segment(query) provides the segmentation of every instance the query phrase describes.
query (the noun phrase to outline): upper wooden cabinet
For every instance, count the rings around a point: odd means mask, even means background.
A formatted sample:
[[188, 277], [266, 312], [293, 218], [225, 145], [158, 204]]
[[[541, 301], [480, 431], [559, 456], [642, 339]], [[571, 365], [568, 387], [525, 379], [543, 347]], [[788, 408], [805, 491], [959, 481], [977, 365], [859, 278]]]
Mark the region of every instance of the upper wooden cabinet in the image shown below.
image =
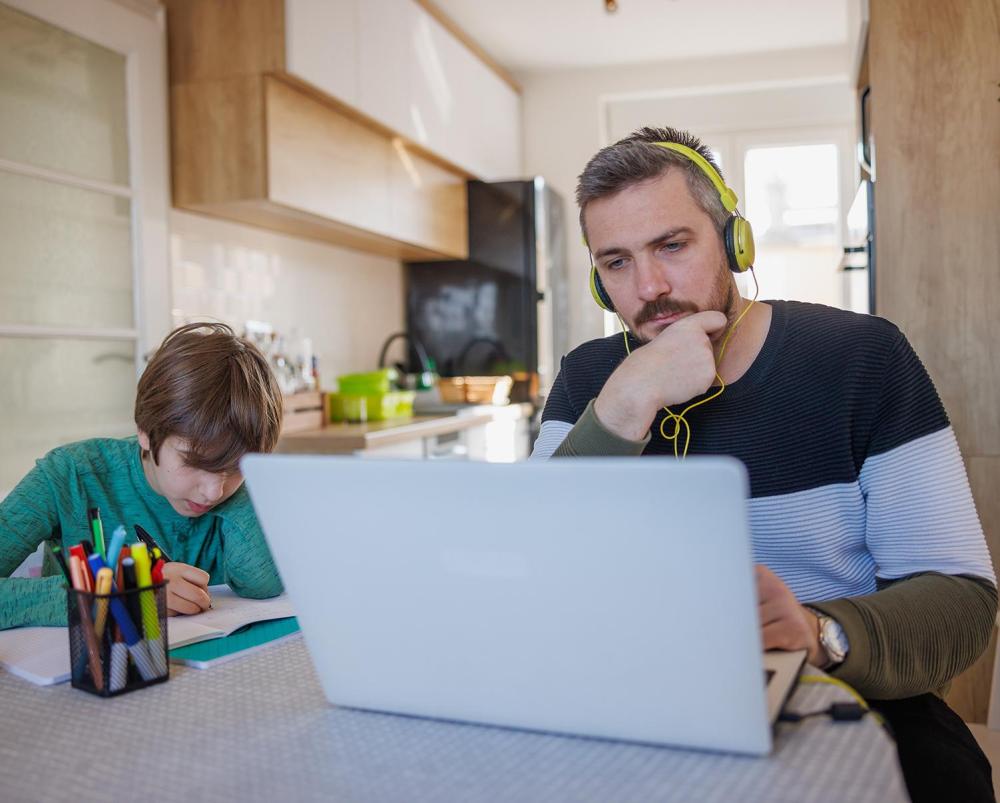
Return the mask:
[[413, 0], [166, 0], [170, 65], [173, 191], [176, 206], [406, 259], [467, 258], [466, 178], [507, 178], [520, 173], [520, 102], [518, 92]]
[[520, 96], [516, 88], [472, 52], [469, 47], [415, 0], [284, 0], [286, 64], [288, 72], [344, 102], [475, 177], [488, 181], [515, 178], [521, 175]]

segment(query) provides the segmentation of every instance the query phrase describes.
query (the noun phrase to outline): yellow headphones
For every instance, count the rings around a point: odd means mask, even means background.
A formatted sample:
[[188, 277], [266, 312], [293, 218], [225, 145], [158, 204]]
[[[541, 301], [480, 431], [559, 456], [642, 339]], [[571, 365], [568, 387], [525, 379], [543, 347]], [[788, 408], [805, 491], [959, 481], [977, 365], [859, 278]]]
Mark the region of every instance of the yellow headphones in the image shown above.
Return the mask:
[[[694, 163], [709, 179], [717, 191], [724, 208], [731, 213], [723, 231], [723, 240], [729, 266], [733, 272], [741, 273], [753, 267], [755, 251], [752, 229], [749, 221], [742, 217], [736, 208], [738, 199], [734, 191], [726, 185], [719, 174], [703, 156], [689, 147], [673, 142], [656, 142], [651, 144], [679, 153]], [[602, 283], [592, 259], [592, 263], [589, 283], [592, 296], [597, 304], [606, 311], [615, 312], [614, 305]]]

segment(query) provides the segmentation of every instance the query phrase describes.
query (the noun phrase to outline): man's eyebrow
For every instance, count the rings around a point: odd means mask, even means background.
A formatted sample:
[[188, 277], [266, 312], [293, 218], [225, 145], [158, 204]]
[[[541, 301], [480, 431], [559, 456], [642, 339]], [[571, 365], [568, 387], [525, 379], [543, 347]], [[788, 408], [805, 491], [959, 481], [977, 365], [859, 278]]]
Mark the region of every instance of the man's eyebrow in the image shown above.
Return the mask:
[[[670, 229], [655, 237], [646, 243], [647, 246], [656, 244], [672, 238], [680, 234], [693, 234], [693, 230], [689, 227], [685, 226]], [[595, 260], [611, 255], [625, 253], [629, 250], [621, 246], [609, 246], [594, 253]]]

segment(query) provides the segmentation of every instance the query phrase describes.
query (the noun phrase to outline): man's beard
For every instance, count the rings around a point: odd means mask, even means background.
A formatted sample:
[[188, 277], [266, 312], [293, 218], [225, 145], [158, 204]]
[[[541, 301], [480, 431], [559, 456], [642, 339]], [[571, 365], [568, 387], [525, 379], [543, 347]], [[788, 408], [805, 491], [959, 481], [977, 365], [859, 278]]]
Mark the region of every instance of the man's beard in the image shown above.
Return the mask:
[[706, 306], [700, 307], [693, 302], [664, 295], [646, 304], [637, 315], [632, 328], [634, 334], [643, 344], [651, 339], [639, 333], [639, 326], [658, 316], [679, 313], [694, 313], [713, 310], [722, 312], [727, 317], [727, 325], [720, 335], [731, 328], [740, 312], [740, 296], [726, 261], [721, 261], [716, 282], [711, 296]]

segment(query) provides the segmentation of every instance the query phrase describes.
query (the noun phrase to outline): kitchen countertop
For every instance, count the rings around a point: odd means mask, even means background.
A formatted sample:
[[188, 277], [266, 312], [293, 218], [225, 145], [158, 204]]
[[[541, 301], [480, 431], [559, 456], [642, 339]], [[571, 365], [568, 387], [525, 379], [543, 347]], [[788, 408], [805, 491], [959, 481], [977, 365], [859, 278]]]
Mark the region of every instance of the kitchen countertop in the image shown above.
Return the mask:
[[449, 433], [486, 425], [495, 419], [514, 420], [530, 416], [534, 410], [530, 402], [503, 406], [483, 405], [441, 406], [442, 413], [417, 415], [410, 418], [364, 423], [333, 423], [318, 429], [295, 432], [281, 436], [276, 451], [282, 453], [341, 454]]

